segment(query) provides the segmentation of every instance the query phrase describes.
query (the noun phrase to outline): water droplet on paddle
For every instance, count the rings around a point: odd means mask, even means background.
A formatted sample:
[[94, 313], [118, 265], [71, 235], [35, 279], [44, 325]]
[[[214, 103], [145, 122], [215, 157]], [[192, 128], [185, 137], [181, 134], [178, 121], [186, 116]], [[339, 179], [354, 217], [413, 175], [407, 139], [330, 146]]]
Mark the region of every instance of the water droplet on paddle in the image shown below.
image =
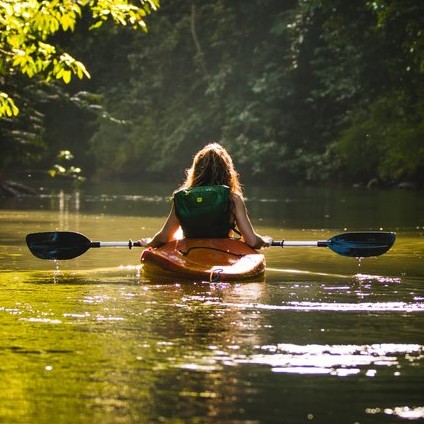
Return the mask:
[[60, 276], [61, 272], [59, 267], [59, 263], [60, 264], [58, 260], [53, 260], [54, 264], [54, 267], [53, 280], [55, 284], [58, 283], [58, 277]]

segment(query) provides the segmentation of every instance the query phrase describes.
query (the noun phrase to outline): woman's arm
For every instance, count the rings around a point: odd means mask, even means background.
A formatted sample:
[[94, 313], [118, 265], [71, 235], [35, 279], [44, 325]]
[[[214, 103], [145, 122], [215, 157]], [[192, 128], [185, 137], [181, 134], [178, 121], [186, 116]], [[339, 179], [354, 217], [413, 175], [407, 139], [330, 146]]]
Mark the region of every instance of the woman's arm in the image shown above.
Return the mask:
[[164, 244], [169, 241], [173, 240], [176, 232], [179, 229], [180, 225], [179, 221], [175, 213], [174, 205], [173, 204], [167, 219], [163, 226], [161, 230], [154, 235], [152, 239], [143, 239], [142, 241], [147, 243], [145, 247], [157, 247]]
[[241, 233], [244, 241], [247, 245], [255, 249], [269, 246], [272, 240], [270, 238], [261, 236], [255, 232], [252, 225], [248, 215], [246, 206], [243, 199], [237, 195], [233, 195], [232, 198], [234, 207], [233, 208], [233, 212], [235, 217], [235, 221], [237, 226]]

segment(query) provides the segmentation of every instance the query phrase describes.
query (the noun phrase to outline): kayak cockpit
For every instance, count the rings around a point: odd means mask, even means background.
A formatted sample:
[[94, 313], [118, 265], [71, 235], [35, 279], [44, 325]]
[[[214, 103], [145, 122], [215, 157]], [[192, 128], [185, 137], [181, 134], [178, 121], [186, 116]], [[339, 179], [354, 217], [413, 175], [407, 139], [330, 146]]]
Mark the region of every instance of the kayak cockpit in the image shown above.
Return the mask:
[[220, 239], [186, 239], [171, 241], [158, 248], [145, 250], [141, 256], [144, 273], [149, 277], [160, 277], [176, 279], [185, 279], [207, 281], [236, 281], [256, 279], [263, 277], [265, 270], [265, 260], [264, 255], [251, 248], [239, 240], [228, 238]]

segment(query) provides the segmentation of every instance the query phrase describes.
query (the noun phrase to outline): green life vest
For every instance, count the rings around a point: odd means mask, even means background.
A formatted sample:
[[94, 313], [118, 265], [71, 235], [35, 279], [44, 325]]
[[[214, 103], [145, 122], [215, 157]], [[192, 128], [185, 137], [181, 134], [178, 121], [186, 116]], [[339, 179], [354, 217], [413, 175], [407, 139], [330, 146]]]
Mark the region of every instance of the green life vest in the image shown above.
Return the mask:
[[179, 219], [185, 238], [224, 238], [229, 236], [229, 233], [233, 226], [230, 222], [230, 208], [229, 187], [220, 185], [214, 186], [197, 186], [176, 192], [174, 196], [174, 202], [176, 214]]

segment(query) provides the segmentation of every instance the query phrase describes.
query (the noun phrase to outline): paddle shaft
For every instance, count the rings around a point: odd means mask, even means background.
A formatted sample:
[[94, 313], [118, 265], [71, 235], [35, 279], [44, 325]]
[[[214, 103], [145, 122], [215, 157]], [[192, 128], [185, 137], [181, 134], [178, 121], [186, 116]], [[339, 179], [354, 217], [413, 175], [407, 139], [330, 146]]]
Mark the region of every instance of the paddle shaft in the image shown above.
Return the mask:
[[270, 246], [289, 247], [328, 247], [328, 241], [288, 241], [283, 240], [279, 241], [273, 241]]
[[144, 244], [143, 244], [139, 241], [134, 242], [131, 240], [127, 241], [98, 241], [90, 242], [89, 247], [90, 248], [112, 247], [125, 247], [130, 249], [133, 247], [144, 247]]
[[[293, 241], [277, 240], [273, 240], [270, 246], [287, 247], [328, 247], [328, 241], [324, 240], [318, 241]], [[130, 249], [134, 247], [144, 247], [144, 244], [138, 241], [130, 241], [94, 241], [90, 242], [90, 248], [103, 247], [127, 247]]]
[[[328, 241], [325, 240], [321, 241], [289, 241], [281, 240], [277, 241], [273, 240], [270, 246], [277, 247], [328, 247]], [[90, 248], [111, 247], [127, 247], [131, 249], [133, 247], [144, 247], [144, 244], [139, 241], [133, 242], [131, 240], [127, 241], [105, 241], [107, 242], [98, 241], [90, 242]]]
[[[289, 241], [281, 240], [277, 241], [273, 240], [270, 246], [275, 247], [328, 247], [328, 241], [325, 240], [321, 241]], [[145, 245], [139, 241], [135, 242], [130, 241], [108, 241], [104, 242], [102, 241], [98, 241], [90, 242], [90, 248], [111, 247], [126, 247], [131, 249], [133, 247], [144, 247]]]

